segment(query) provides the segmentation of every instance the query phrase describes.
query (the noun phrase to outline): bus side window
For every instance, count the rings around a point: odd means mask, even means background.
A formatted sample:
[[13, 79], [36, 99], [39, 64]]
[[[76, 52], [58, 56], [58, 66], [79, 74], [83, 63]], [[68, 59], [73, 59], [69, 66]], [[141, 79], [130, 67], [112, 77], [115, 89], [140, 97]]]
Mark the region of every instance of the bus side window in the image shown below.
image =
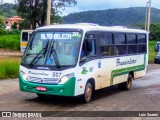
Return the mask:
[[88, 54], [86, 55], [95, 56], [95, 40], [93, 38], [88, 45], [87, 47], [91, 46], [91, 49], [86, 51], [88, 51]]
[[22, 41], [28, 41], [28, 32], [23, 32], [22, 35]]
[[81, 54], [81, 60], [79, 61], [83, 62], [89, 59], [91, 59], [91, 58], [96, 56], [95, 43], [95, 39], [85, 39], [85, 40], [82, 47]]

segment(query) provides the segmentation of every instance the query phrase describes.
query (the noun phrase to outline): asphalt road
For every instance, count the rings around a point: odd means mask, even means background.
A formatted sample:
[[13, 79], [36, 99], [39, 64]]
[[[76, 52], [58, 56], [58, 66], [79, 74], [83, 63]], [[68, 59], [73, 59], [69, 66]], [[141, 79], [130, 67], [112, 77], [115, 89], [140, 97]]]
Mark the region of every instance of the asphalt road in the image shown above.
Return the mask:
[[71, 97], [58, 97], [54, 96], [43, 99], [38, 98], [36, 94], [30, 93], [20, 92], [19, 89], [18, 79], [12, 80], [0, 80], [0, 111], [160, 111], [160, 65], [150, 64], [148, 70], [147, 74], [143, 77], [139, 79], [134, 80], [132, 89], [128, 91], [124, 91], [120, 90], [115, 86], [114, 87], [101, 90], [97, 91], [94, 96], [92, 101], [91, 102], [87, 104], [83, 104], [78, 102], [74, 99]]

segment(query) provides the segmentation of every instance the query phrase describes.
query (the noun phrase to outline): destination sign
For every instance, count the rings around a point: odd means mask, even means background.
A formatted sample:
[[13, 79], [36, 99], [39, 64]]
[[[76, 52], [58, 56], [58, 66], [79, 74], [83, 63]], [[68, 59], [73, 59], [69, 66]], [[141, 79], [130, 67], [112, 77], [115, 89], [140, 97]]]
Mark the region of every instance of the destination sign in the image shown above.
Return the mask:
[[42, 33], [41, 35], [41, 39], [45, 40], [50, 39], [55, 39], [68, 40], [73, 38], [71, 37], [79, 37], [77, 38], [81, 37], [81, 34], [78, 32], [71, 32], [67, 33], [57, 33], [53, 34], [49, 33]]

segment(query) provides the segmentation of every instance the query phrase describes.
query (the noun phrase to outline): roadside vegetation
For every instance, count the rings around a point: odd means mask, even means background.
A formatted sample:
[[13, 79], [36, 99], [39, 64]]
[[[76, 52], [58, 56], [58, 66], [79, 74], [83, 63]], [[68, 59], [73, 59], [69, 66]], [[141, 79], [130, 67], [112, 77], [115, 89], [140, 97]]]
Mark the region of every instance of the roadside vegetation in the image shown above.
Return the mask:
[[149, 41], [149, 63], [154, 63], [154, 59], [156, 55], [156, 53], [154, 49], [154, 47], [156, 43], [156, 41]]
[[0, 48], [2, 48], [14, 50], [19, 50], [20, 48], [20, 34], [7, 34], [5, 35], [1, 35], [0, 38]]
[[[7, 49], [13, 51], [19, 51], [20, 49], [20, 31], [15, 29], [14, 29], [11, 31], [6, 31], [4, 28], [3, 20], [0, 17], [0, 48], [5, 49]], [[0, 79], [13, 78], [17, 78], [18, 76], [19, 66], [21, 58], [8, 57], [4, 57], [0, 56]]]
[[0, 18], [0, 48], [2, 48], [14, 50], [19, 50], [20, 48], [20, 31], [16, 29], [14, 29], [10, 31], [6, 31], [4, 28], [3, 20]]
[[21, 58], [15, 58], [9, 57], [3, 58], [5, 57], [0, 57], [0, 79], [16, 78], [18, 77], [19, 66], [20, 64]]

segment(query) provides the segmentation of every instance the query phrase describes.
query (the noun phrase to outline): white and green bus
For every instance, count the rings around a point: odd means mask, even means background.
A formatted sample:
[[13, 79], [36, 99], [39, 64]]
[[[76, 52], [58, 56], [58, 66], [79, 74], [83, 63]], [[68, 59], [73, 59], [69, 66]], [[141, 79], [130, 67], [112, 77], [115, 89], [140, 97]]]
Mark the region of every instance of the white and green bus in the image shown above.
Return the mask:
[[55, 25], [38, 28], [34, 31], [23, 56], [22, 62], [20, 66], [19, 75], [20, 90], [26, 92], [36, 93], [39, 97], [43, 97], [47, 95], [68, 96], [80, 96], [84, 102], [90, 102], [93, 94], [93, 91], [111, 86], [116, 85], [127, 90], [131, 89], [132, 84], [132, 80], [136, 79], [145, 75], [147, 70], [148, 62], [148, 34], [145, 30], [132, 29], [121, 27], [109, 27], [101, 26], [94, 24], [81, 23], [77, 24], [69, 24]]

